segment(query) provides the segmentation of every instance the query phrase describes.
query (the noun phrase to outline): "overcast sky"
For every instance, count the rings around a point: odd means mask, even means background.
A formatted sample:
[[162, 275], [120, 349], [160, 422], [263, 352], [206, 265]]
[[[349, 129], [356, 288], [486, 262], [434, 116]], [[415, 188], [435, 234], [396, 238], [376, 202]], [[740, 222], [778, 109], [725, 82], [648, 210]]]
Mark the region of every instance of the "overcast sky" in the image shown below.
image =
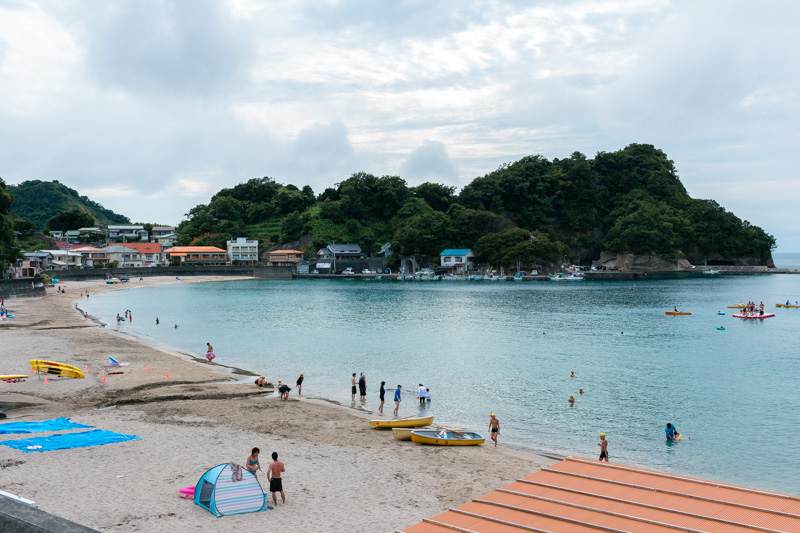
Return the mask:
[[716, 199], [724, 208], [777, 236], [780, 252], [800, 252], [798, 153], [800, 2], [621, 0], [562, 1], [298, 1], [285, 2], [184, 0], [52, 1], [0, 0], [0, 176], [12, 185], [28, 179], [57, 180], [135, 221], [177, 224], [191, 207], [208, 201], [216, 190], [267, 175], [282, 183], [311, 186], [317, 193], [359, 171], [403, 177], [412, 186], [429, 180], [460, 187], [505, 163], [533, 154], [562, 158], [577, 150], [592, 158], [598, 151], [615, 151], [631, 143], [650, 143], [667, 152], [691, 196]]

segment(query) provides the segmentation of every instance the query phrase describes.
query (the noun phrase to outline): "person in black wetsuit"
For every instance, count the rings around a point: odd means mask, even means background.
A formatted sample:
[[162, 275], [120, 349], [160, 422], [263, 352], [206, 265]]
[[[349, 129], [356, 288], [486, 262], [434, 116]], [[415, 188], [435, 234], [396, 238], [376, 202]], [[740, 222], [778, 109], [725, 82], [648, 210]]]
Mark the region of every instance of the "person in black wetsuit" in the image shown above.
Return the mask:
[[367, 401], [366, 400], [366, 379], [363, 373], [361, 373], [358, 383], [360, 395], [360, 400], [363, 402]]
[[385, 398], [385, 390], [384, 386], [386, 381], [382, 381], [380, 387], [379, 393], [380, 403], [378, 410], [381, 415], [383, 414], [383, 410]]
[[302, 372], [296, 382], [296, 384], [298, 391], [298, 396], [301, 396], [302, 384], [304, 377]]

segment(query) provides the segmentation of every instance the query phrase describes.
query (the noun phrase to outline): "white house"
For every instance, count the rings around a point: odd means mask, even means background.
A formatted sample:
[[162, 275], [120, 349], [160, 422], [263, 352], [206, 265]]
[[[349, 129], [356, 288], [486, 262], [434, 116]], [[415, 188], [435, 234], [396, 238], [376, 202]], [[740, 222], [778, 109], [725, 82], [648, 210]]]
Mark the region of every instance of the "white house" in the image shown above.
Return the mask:
[[124, 239], [122, 238], [131, 239], [137, 239], [142, 242], [147, 241], [148, 239], [148, 233], [142, 225], [108, 225], [108, 238], [111, 240]]
[[112, 244], [105, 247], [108, 263], [112, 263], [116, 262], [118, 267], [126, 268], [143, 266], [141, 253], [122, 244]]
[[446, 270], [450, 270], [455, 273], [465, 272], [473, 268], [475, 255], [471, 249], [446, 249], [440, 253], [440, 269]]
[[250, 265], [254, 265], [258, 263], [258, 241], [240, 237], [230, 241], [227, 241], [227, 256], [229, 262], [237, 261], [241, 264]]
[[83, 267], [82, 256], [80, 253], [58, 249], [60, 250], [42, 250], [40, 251], [49, 253], [52, 257], [51, 265], [53, 269], [58, 270], [62, 269], [79, 268]]

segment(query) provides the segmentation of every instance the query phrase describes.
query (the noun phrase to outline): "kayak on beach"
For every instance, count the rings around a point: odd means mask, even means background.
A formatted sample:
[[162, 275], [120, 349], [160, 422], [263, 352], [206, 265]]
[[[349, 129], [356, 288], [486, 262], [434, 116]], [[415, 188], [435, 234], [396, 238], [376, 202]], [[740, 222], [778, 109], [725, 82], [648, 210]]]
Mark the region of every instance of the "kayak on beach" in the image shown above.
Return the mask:
[[38, 372], [42, 372], [55, 375], [62, 377], [84, 378], [85, 374], [78, 368], [74, 366], [62, 363], [52, 361], [40, 360], [30, 360], [31, 367]]

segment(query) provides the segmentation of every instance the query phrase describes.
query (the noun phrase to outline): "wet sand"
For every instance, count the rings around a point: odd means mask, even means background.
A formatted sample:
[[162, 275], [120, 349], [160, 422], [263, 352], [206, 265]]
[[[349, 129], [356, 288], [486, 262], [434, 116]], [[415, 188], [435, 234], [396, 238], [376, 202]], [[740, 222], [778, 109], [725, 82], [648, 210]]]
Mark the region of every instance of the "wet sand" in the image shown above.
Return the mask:
[[[366, 422], [379, 414], [297, 396], [293, 389], [288, 403], [280, 401], [272, 389], [256, 388], [253, 374], [203, 362], [191, 356], [150, 346], [85, 319], [75, 307], [82, 289], [92, 293], [177, 281], [168, 277], [112, 286], [99, 281], [67, 282], [64, 296], [49, 287], [45, 298], [6, 300], [16, 318], [0, 323], [0, 374], [30, 374], [29, 359], [54, 360], [87, 369], [87, 378], [75, 379], [32, 376], [22, 383], [0, 383], [0, 405], [14, 420], [39, 421], [62, 416], [103, 429], [139, 436], [142, 440], [78, 449], [25, 453], [0, 445], [0, 489], [37, 501], [40, 509], [103, 531], [232, 531], [277, 525], [294, 531], [393, 532], [493, 490], [556, 461], [501, 446], [495, 449], [489, 444], [473, 447], [427, 447], [396, 441], [390, 431], [371, 430]], [[224, 462], [244, 464], [253, 446], [260, 447], [262, 468], [266, 469], [274, 450], [285, 463], [284, 486], [288, 503], [264, 512], [218, 518], [177, 494], [180, 488], [194, 485], [206, 470]], [[108, 356], [130, 363], [122, 375], [105, 375]], [[1, 440], [50, 435], [42, 434], [0, 436]], [[224, 280], [232, 278], [194, 278], [180, 283]], [[268, 489], [265, 472], [258, 477]], [[384, 412], [391, 416], [391, 401]]]

